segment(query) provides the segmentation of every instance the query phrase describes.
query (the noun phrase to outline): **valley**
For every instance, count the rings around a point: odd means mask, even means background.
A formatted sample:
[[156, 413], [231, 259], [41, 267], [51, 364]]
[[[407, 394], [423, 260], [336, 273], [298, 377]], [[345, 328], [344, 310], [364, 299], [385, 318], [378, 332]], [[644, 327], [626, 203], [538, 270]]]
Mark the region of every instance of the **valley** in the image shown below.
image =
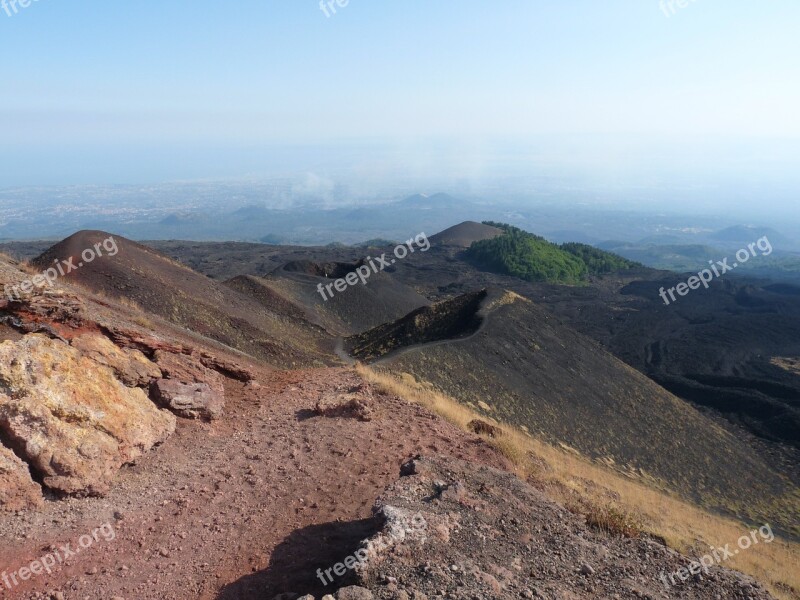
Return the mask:
[[[143, 439], [135, 424], [122, 416], [113, 426], [71, 417], [99, 400], [75, 381], [70, 403], [54, 390], [53, 400], [38, 405], [42, 383], [27, 382], [0, 359], [0, 379], [9, 397], [0, 403], [0, 441], [10, 450], [11, 490], [0, 500], [22, 517], [0, 517], [0, 527], [13, 543], [0, 558], [13, 563], [50, 540], [89, 528], [92, 514], [115, 523], [118, 541], [102, 555], [93, 549], [55, 574], [21, 585], [30, 598], [69, 581], [69, 594], [184, 598], [174, 575], [189, 572], [190, 598], [272, 598], [284, 593], [327, 594], [315, 571], [353, 552], [366, 537], [386, 535], [386, 514], [371, 506], [384, 493], [411, 497], [438, 477], [404, 480], [407, 461], [430, 457], [432, 470], [460, 473], [450, 485], [467, 486], [463, 498], [504, 511], [496, 499], [479, 499], [482, 487], [511, 475], [527, 486], [520, 498], [545, 494], [526, 519], [540, 532], [547, 512], [567, 509], [566, 530], [618, 552], [624, 570], [628, 535], [669, 572], [681, 564], [676, 551], [693, 552], [692, 527], [703, 521], [701, 538], [732, 536], [738, 524], [770, 523], [780, 538], [770, 549], [770, 561], [787, 567], [797, 556], [800, 516], [797, 442], [800, 383], [793, 365], [799, 356], [800, 307], [790, 286], [776, 287], [742, 279], [720, 281], [676, 308], [659, 304], [658, 287], [678, 275], [639, 266], [589, 277], [576, 286], [493, 273], [465, 259], [464, 252], [473, 242], [498, 236], [491, 226], [467, 222], [430, 237], [430, 251], [414, 254], [326, 301], [317, 293], [318, 283], [346, 274], [391, 247], [290, 247], [232, 243], [176, 242], [137, 243], [118, 237], [119, 254], [92, 262], [49, 287], [1, 305], [3, 345], [36, 363], [47, 353], [62, 353], [146, 412], [157, 401], [164, 424], [133, 454], [128, 440]], [[509, 597], [526, 588], [552, 595], [586, 587], [581, 564], [594, 562], [601, 573], [592, 585], [626, 597], [664, 594], [656, 572], [623, 585], [569, 538], [580, 565], [549, 568], [533, 583], [498, 575], [483, 556], [470, 563], [479, 583], [474, 592]], [[4, 258], [3, 283], [16, 282], [103, 239], [104, 231], [80, 232], [34, 256], [32, 243], [17, 246], [27, 264]], [[762, 553], [736, 562], [739, 568], [760, 576], [780, 598], [794, 598], [795, 579], [788, 571], [764, 571]], [[370, 566], [338, 581], [389, 599], [404, 590]], [[711, 598], [724, 587], [735, 598], [738, 584], [721, 570], [711, 585], [701, 578], [684, 597]], [[95, 454], [75, 454], [64, 441], [90, 432], [108, 459], [97, 472]], [[390, 548], [392, 577], [420, 595], [432, 591], [423, 580], [415, 581]], [[609, 510], [622, 511], [632, 525], [600, 531], [589, 525]], [[31, 451], [31, 440], [55, 433], [50, 464]], [[489, 484], [459, 462], [500, 469]], [[751, 583], [744, 584], [750, 597], [768, 597]], [[100, 571], [80, 576], [89, 557]], [[459, 587], [458, 579], [447, 575], [437, 585]], [[34, 414], [47, 414], [45, 429], [30, 420]], [[173, 560], [187, 552], [192, 558], [187, 566]], [[407, 501], [393, 497], [392, 510]]]

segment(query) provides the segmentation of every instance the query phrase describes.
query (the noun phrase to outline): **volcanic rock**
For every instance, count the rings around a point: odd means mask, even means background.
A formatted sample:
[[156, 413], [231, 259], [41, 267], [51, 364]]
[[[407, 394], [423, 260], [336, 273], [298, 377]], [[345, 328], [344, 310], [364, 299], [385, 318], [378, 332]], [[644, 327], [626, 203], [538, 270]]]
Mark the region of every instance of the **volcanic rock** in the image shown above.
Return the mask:
[[0, 510], [15, 511], [36, 507], [43, 502], [40, 486], [32, 480], [27, 466], [10, 450], [0, 445]]
[[[691, 561], [651, 539], [618, 537], [588, 527], [584, 519], [553, 502], [541, 491], [505, 472], [453, 459], [439, 458], [417, 458], [402, 471], [409, 474], [388, 488], [373, 509], [384, 525], [373, 537], [361, 543], [368, 551], [365, 560], [356, 568], [357, 584], [369, 589], [378, 600], [392, 600], [399, 590], [410, 596], [442, 597], [467, 600], [475, 598], [511, 599], [540, 597], [551, 598], [663, 598], [665, 589], [662, 577], [683, 567]], [[715, 565], [709, 571], [667, 591], [668, 596], [699, 600], [725, 598], [771, 599], [771, 595], [751, 578]], [[461, 485], [462, 493], [453, 498], [435, 493], [444, 486]], [[400, 590], [384, 585], [388, 580], [399, 582]], [[619, 576], [624, 573], [637, 573], [635, 578]], [[575, 593], [591, 588], [591, 593]]]
[[325, 393], [317, 402], [313, 411], [318, 415], [333, 418], [341, 417], [348, 418], [354, 418], [366, 422], [370, 421], [374, 418], [373, 411], [370, 400], [366, 397], [360, 394], [352, 393], [343, 394], [337, 393]]
[[154, 354], [155, 362], [163, 373], [165, 378], [185, 384], [197, 383], [206, 385], [224, 400], [224, 392], [223, 377], [217, 372], [205, 366], [197, 359], [191, 355], [178, 354], [161, 350], [157, 350]]
[[[89, 342], [101, 361], [94, 360], [64, 342], [39, 335], [29, 335], [16, 342], [8, 341], [0, 344], [0, 434], [30, 465], [48, 488], [71, 494], [104, 494], [119, 468], [165, 440], [175, 429], [175, 417], [168, 412], [159, 410], [140, 388], [128, 388], [117, 378], [113, 369], [102, 362], [113, 364], [121, 358], [117, 353], [103, 354], [103, 342]], [[131, 357], [132, 364], [122, 371], [134, 374], [142, 363]]]
[[73, 347], [78, 349], [85, 356], [93, 360], [99, 364], [107, 366], [112, 369], [120, 380], [129, 387], [143, 387], [148, 385], [151, 380], [162, 378], [161, 369], [149, 360], [139, 350], [121, 349], [104, 336], [89, 334], [74, 338], [71, 343]]
[[162, 379], [154, 382], [151, 391], [154, 400], [161, 406], [169, 409], [178, 415], [185, 418], [196, 419], [200, 418], [210, 420], [218, 418], [222, 415], [224, 407], [224, 396], [214, 390], [207, 383], [185, 383], [172, 379]]
[[474, 419], [467, 424], [468, 429], [479, 435], [486, 435], [493, 438], [502, 436], [502, 431], [500, 428], [480, 419]]

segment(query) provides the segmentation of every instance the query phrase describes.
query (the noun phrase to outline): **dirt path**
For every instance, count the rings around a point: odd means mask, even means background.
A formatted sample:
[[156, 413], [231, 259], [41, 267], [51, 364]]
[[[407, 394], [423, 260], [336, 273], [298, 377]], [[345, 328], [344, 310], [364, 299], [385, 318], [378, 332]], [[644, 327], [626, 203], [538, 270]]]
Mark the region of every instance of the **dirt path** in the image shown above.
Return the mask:
[[229, 381], [226, 417], [213, 425], [182, 421], [176, 433], [162, 446], [123, 471], [109, 497], [48, 502], [42, 512], [0, 517], [0, 572], [12, 573], [69, 542], [75, 551], [81, 538], [107, 522], [113, 524], [115, 539], [101, 537], [49, 573], [37, 575], [8, 591], [0, 581], [0, 598], [46, 598], [59, 591], [65, 599], [271, 599], [281, 592], [318, 593], [324, 589], [315, 574], [317, 568], [329, 568], [376, 528], [370, 516], [373, 503], [386, 486], [398, 478], [400, 465], [411, 456], [443, 454], [503, 467], [507, 462], [482, 441], [463, 433], [420, 408], [392, 397], [373, 395], [374, 419], [366, 423], [354, 418], [316, 416], [311, 410], [323, 392], [347, 392], [363, 384], [352, 370], [344, 368], [261, 374], [259, 387]]

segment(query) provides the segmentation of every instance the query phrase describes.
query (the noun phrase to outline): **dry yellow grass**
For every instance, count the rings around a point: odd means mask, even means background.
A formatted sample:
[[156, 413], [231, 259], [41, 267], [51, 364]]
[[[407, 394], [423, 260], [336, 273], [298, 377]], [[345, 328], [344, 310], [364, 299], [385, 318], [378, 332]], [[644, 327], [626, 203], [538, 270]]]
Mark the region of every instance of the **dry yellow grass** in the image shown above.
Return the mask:
[[139, 313], [143, 313], [145, 312], [141, 306], [135, 301], [127, 297], [123, 296], [118, 297], [114, 299], [117, 303]]
[[[498, 423], [504, 434], [497, 438], [485, 438], [487, 442], [497, 447], [516, 467], [518, 475], [545, 489], [552, 498], [573, 510], [582, 512], [605, 529], [626, 529], [633, 523], [628, 532], [638, 528], [664, 539], [669, 546], [689, 556], [704, 555], [710, 546], [721, 547], [727, 544], [734, 544], [754, 527], [712, 513], [646, 483], [584, 458], [575, 451], [554, 447], [519, 429]], [[776, 538], [771, 544], [763, 543], [726, 561], [724, 566], [749, 574], [767, 586], [773, 595], [783, 600], [796, 600], [800, 598], [800, 545]], [[477, 418], [488, 419], [424, 382], [418, 382], [412, 375], [404, 374], [399, 377], [358, 364], [356, 369], [363, 378], [382, 390], [423, 406], [465, 430], [469, 422]], [[609, 526], [608, 514], [614, 517], [612, 521], [622, 523], [621, 527]]]
[[66, 281], [62, 279], [58, 282], [61, 286], [67, 289], [79, 290], [81, 294], [104, 306], [113, 306], [117, 308], [123, 308], [127, 309], [128, 315], [132, 322], [146, 329], [153, 330], [157, 327], [153, 319], [153, 315], [144, 310], [136, 301], [124, 296], [112, 296], [101, 290], [95, 290], [79, 281]]
[[28, 262], [25, 261], [17, 263], [17, 267], [22, 271], [29, 275], [34, 276], [40, 274], [41, 272], [40, 270], [31, 265]]
[[776, 357], [770, 361], [772, 364], [792, 373], [800, 374], [800, 358], [796, 357], [788, 357], [782, 358]]

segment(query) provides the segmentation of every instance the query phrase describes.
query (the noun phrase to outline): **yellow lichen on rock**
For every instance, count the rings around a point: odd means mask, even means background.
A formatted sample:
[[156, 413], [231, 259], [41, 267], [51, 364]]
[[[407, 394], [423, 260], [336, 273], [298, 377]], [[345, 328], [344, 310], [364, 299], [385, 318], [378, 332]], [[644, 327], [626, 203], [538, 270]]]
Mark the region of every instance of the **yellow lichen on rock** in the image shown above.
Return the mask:
[[6, 341], [0, 347], [0, 433], [43, 479], [44, 484], [51, 489], [73, 494], [101, 494], [107, 491], [111, 480], [122, 465], [133, 460], [167, 438], [175, 430], [175, 416], [154, 406], [142, 389], [127, 387], [119, 378], [121, 373], [147, 373], [141, 357], [133, 357], [99, 340], [88, 340], [88, 355], [62, 341], [39, 335], [29, 335], [16, 342]]

